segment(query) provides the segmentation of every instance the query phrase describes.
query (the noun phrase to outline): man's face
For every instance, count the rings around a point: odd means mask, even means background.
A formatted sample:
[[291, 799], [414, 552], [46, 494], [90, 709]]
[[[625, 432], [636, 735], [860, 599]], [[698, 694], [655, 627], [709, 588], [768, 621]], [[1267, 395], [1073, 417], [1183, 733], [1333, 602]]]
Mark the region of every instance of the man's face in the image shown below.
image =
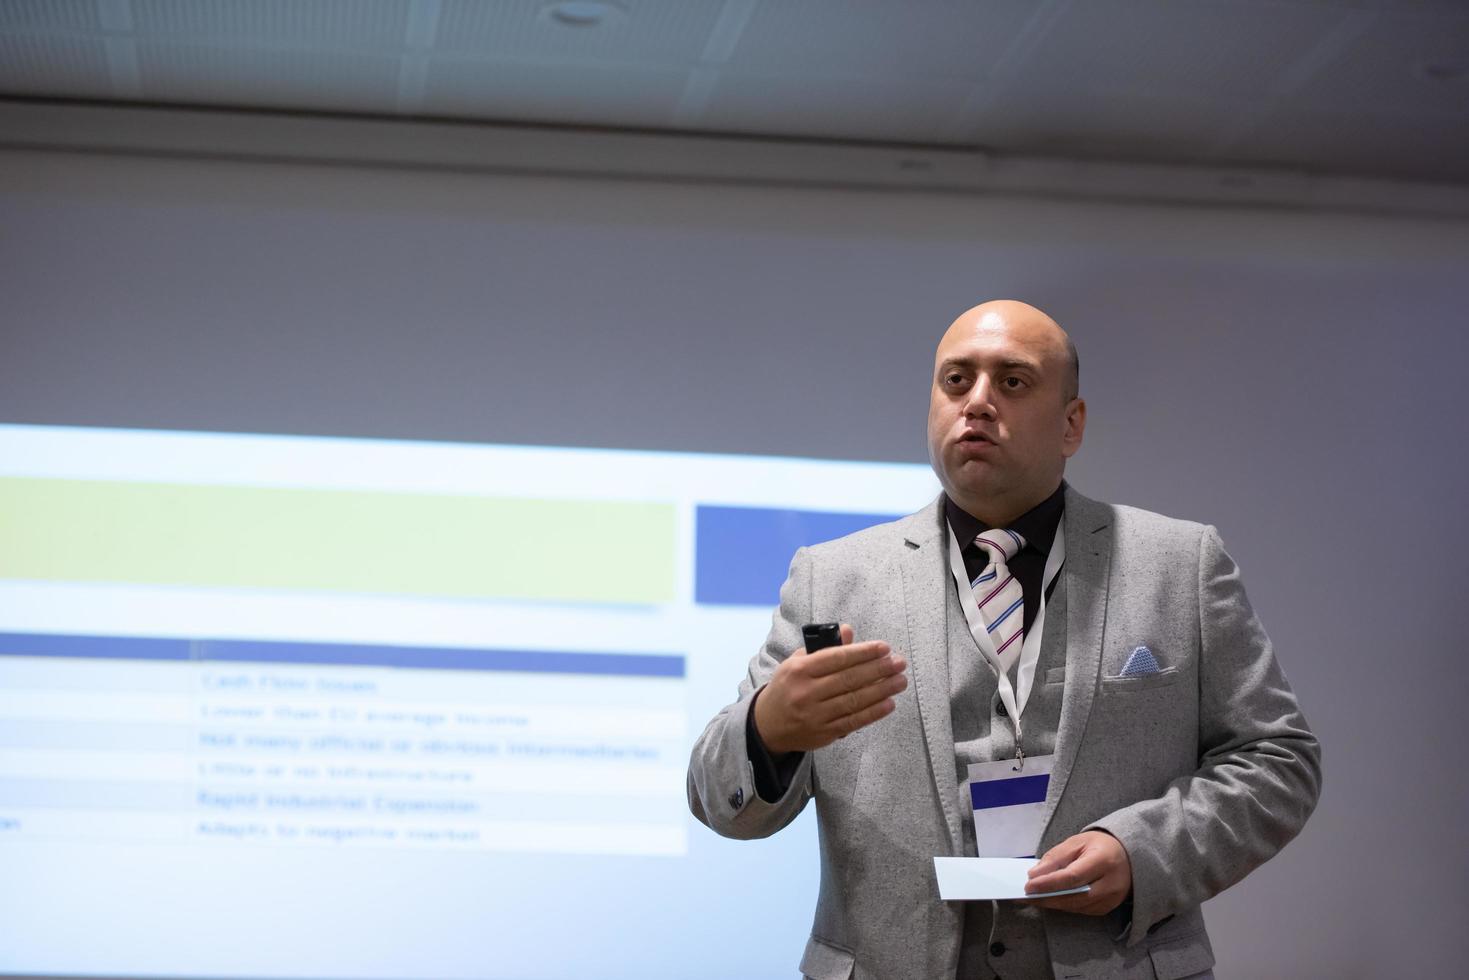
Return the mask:
[[1009, 520], [1043, 499], [1060, 483], [1065, 461], [1080, 447], [1085, 418], [1085, 402], [1070, 398], [1071, 371], [1062, 332], [1047, 316], [1024, 304], [1002, 301], [979, 306], [963, 314], [949, 329], [937, 348], [928, 422], [930, 458], [936, 473], [954, 502], [982, 518]]

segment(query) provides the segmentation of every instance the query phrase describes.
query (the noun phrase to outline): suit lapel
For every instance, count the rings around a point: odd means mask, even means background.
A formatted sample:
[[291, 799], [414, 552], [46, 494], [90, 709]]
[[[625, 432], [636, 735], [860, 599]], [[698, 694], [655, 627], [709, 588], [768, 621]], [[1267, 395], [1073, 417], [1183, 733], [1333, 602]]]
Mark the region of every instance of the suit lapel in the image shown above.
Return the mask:
[[950, 836], [952, 854], [962, 854], [961, 822], [954, 790], [954, 748], [950, 700], [950, 683], [947, 656], [947, 600], [948, 593], [946, 524], [941, 495], [935, 504], [910, 519], [902, 544], [905, 552], [900, 556], [907, 623], [907, 648], [902, 651], [908, 659], [935, 793], [939, 799]]
[[[1066, 786], [1089, 718], [1100, 668], [1113, 538], [1111, 508], [1080, 495], [1068, 486], [1065, 498], [1064, 522], [1067, 554], [1064, 572], [1067, 591], [1066, 642], [1066, 670], [1052, 775], [1047, 798], [1046, 819], [1048, 823]], [[1043, 834], [1043, 847], [1051, 844]]]

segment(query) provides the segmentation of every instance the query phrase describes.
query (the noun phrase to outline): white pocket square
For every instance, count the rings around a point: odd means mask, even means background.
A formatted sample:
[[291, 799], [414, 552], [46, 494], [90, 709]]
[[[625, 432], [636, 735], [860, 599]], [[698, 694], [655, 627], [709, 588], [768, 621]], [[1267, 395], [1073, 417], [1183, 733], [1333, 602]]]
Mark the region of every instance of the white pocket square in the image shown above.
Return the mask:
[[1129, 656], [1118, 677], [1132, 677], [1145, 676], [1158, 673], [1161, 669], [1160, 663], [1146, 644], [1135, 648]]

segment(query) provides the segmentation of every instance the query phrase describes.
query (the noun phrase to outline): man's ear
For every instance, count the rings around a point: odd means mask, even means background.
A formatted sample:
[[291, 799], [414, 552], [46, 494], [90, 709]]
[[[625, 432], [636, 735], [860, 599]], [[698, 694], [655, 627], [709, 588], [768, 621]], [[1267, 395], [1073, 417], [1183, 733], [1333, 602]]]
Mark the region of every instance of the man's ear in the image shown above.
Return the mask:
[[1065, 427], [1063, 431], [1063, 456], [1069, 458], [1079, 450], [1082, 444], [1086, 420], [1086, 404], [1084, 399], [1077, 398], [1069, 402], [1065, 410]]

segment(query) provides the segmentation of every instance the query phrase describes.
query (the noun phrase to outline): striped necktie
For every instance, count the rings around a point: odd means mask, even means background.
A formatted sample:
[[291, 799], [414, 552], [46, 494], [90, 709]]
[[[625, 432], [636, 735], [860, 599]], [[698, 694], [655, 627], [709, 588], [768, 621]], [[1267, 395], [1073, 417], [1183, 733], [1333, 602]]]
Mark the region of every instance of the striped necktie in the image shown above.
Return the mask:
[[989, 563], [972, 584], [976, 603], [998, 656], [1002, 658], [1018, 655], [1024, 634], [1024, 602], [1022, 585], [1009, 571], [1007, 564], [1025, 545], [1023, 537], [1007, 529], [992, 529], [979, 534], [973, 542], [989, 556]]

